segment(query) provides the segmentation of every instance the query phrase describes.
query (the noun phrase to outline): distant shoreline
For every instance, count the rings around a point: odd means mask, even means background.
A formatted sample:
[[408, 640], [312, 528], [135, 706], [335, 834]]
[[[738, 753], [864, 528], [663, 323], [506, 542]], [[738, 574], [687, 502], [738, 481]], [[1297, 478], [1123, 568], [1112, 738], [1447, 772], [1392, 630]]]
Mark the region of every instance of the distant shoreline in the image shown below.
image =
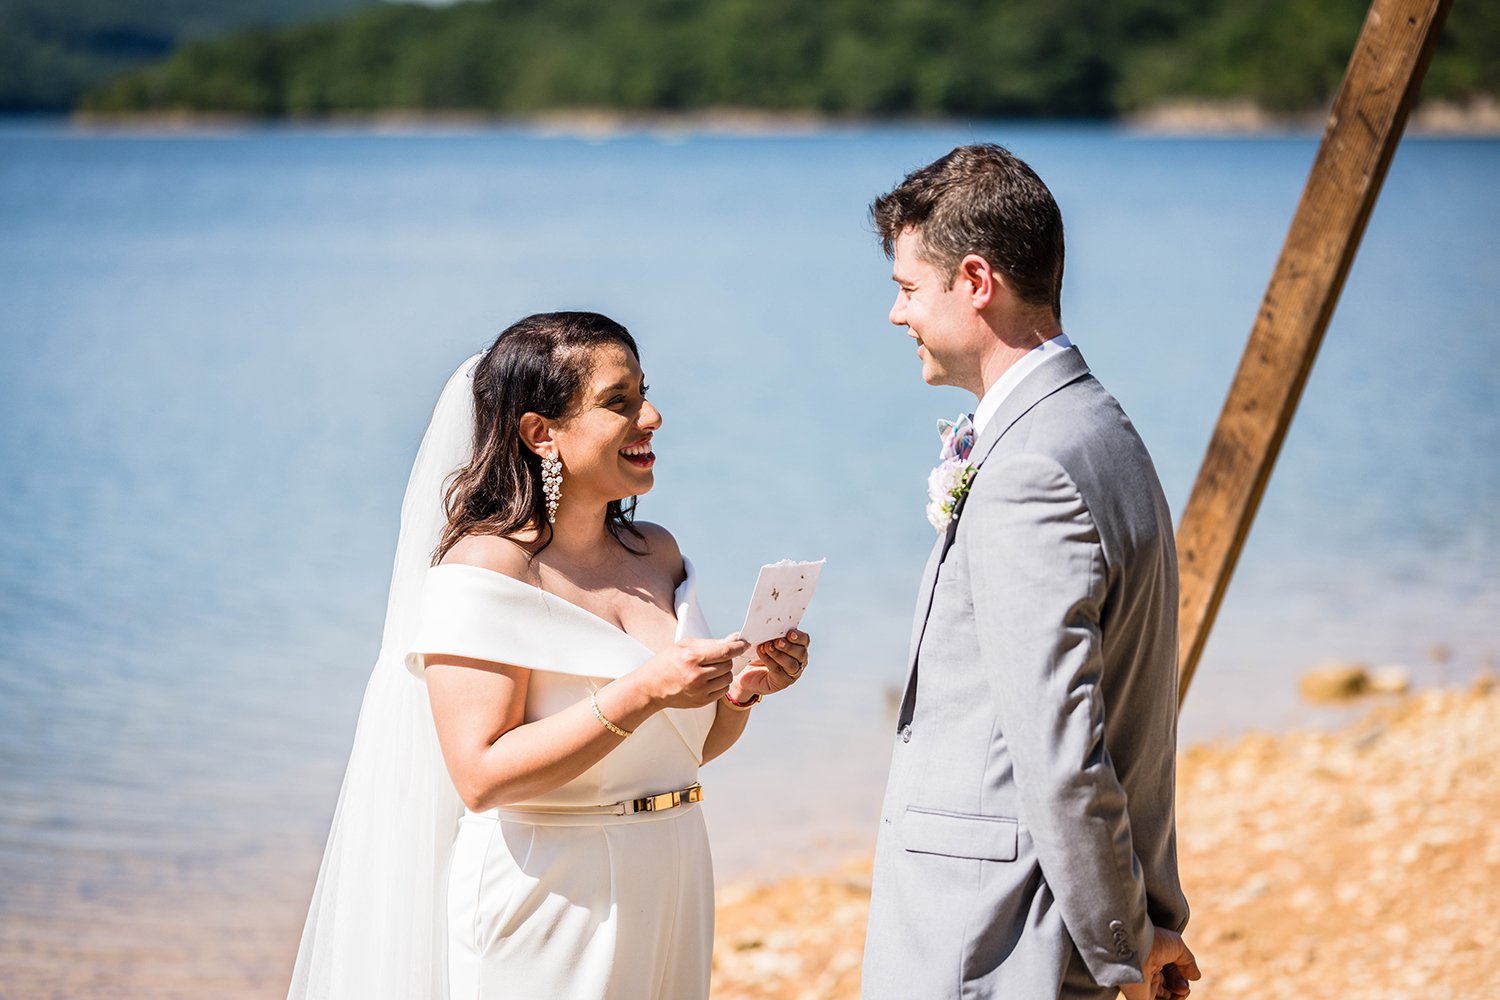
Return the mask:
[[[1249, 136], [1321, 131], [1327, 119], [1327, 109], [1294, 113], [1275, 113], [1246, 100], [1217, 101], [1183, 100], [1163, 103], [1126, 116], [1121, 121], [1132, 130], [1146, 134], [1200, 136], [1212, 135]], [[1482, 96], [1462, 105], [1444, 101], [1422, 101], [1413, 110], [1406, 127], [1406, 135], [1425, 138], [1500, 138], [1500, 100]]]
[[[1112, 119], [974, 119], [958, 117], [852, 117], [808, 111], [786, 111], [740, 108], [711, 108], [677, 111], [643, 111], [579, 108], [511, 115], [465, 110], [342, 112], [327, 115], [262, 117], [198, 111], [74, 112], [61, 117], [78, 129], [128, 133], [235, 131], [262, 128], [346, 129], [390, 134], [523, 128], [557, 136], [601, 139], [632, 133], [694, 134], [754, 137], [774, 137], [895, 126], [942, 128], [994, 121], [1020, 125], [1104, 125], [1142, 136], [1224, 138], [1278, 137], [1293, 134], [1319, 134], [1326, 120], [1326, 110], [1277, 114], [1248, 101], [1192, 101], [1171, 101]], [[1413, 112], [1405, 134], [1415, 138], [1500, 138], [1500, 101], [1486, 97], [1461, 105], [1440, 101], [1423, 102]]]

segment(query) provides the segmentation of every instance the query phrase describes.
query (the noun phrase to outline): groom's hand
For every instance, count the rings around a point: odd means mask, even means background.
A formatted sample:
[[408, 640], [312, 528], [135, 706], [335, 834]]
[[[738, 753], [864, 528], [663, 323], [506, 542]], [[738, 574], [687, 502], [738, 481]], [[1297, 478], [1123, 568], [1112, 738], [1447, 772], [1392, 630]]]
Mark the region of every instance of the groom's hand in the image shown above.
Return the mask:
[[1160, 997], [1179, 999], [1189, 996], [1190, 991], [1189, 980], [1197, 981], [1201, 976], [1194, 956], [1180, 935], [1164, 928], [1153, 928], [1153, 942], [1142, 971], [1145, 982], [1123, 986], [1119, 989], [1127, 1000], [1155, 1000]]
[[807, 665], [810, 636], [805, 632], [794, 629], [781, 638], [761, 643], [756, 647], [757, 657], [743, 668], [733, 682], [728, 695], [738, 701], [743, 701], [754, 695], [770, 695], [785, 689], [797, 680]]

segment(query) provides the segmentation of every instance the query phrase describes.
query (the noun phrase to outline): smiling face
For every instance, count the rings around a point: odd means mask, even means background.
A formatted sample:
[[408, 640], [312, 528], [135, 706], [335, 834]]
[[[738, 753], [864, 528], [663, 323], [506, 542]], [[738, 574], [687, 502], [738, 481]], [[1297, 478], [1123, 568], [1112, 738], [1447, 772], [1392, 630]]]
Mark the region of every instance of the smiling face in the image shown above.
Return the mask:
[[591, 370], [566, 418], [553, 424], [551, 435], [566, 478], [564, 498], [608, 502], [646, 493], [653, 486], [655, 456], [651, 449], [651, 438], [661, 424], [661, 415], [646, 398], [647, 387], [638, 360], [623, 344], [608, 344], [594, 349]]
[[900, 286], [888, 318], [892, 324], [907, 327], [908, 333], [916, 342], [924, 381], [931, 385], [953, 385], [980, 393], [980, 365], [984, 339], [976, 335], [976, 315], [969, 286], [959, 274], [950, 283], [938, 269], [918, 256], [919, 237], [909, 228], [898, 236], [894, 244], [893, 280]]

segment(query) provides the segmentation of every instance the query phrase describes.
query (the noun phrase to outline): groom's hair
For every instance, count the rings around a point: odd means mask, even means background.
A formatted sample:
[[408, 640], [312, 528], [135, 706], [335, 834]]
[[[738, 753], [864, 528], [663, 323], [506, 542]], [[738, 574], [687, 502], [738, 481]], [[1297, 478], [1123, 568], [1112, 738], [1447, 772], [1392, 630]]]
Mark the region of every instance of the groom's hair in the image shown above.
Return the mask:
[[1060, 319], [1060, 296], [1064, 264], [1063, 220], [1052, 194], [1034, 171], [1023, 161], [998, 144], [978, 144], [959, 147], [933, 163], [909, 173], [899, 186], [874, 201], [869, 211], [886, 255], [893, 258], [896, 238], [909, 229], [917, 238], [917, 256], [939, 270], [950, 285], [964, 256], [977, 253], [1005, 278], [1021, 301], [1049, 308]]

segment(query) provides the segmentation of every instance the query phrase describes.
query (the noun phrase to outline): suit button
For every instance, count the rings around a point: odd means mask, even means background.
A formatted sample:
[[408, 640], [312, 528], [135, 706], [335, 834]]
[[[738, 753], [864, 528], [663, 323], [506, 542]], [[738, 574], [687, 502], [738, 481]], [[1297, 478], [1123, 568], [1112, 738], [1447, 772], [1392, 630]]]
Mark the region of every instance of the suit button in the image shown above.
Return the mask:
[[902, 727], [900, 734], [902, 741], [906, 743], [909, 743], [911, 739], [912, 733], [910, 725], [907, 725]]

